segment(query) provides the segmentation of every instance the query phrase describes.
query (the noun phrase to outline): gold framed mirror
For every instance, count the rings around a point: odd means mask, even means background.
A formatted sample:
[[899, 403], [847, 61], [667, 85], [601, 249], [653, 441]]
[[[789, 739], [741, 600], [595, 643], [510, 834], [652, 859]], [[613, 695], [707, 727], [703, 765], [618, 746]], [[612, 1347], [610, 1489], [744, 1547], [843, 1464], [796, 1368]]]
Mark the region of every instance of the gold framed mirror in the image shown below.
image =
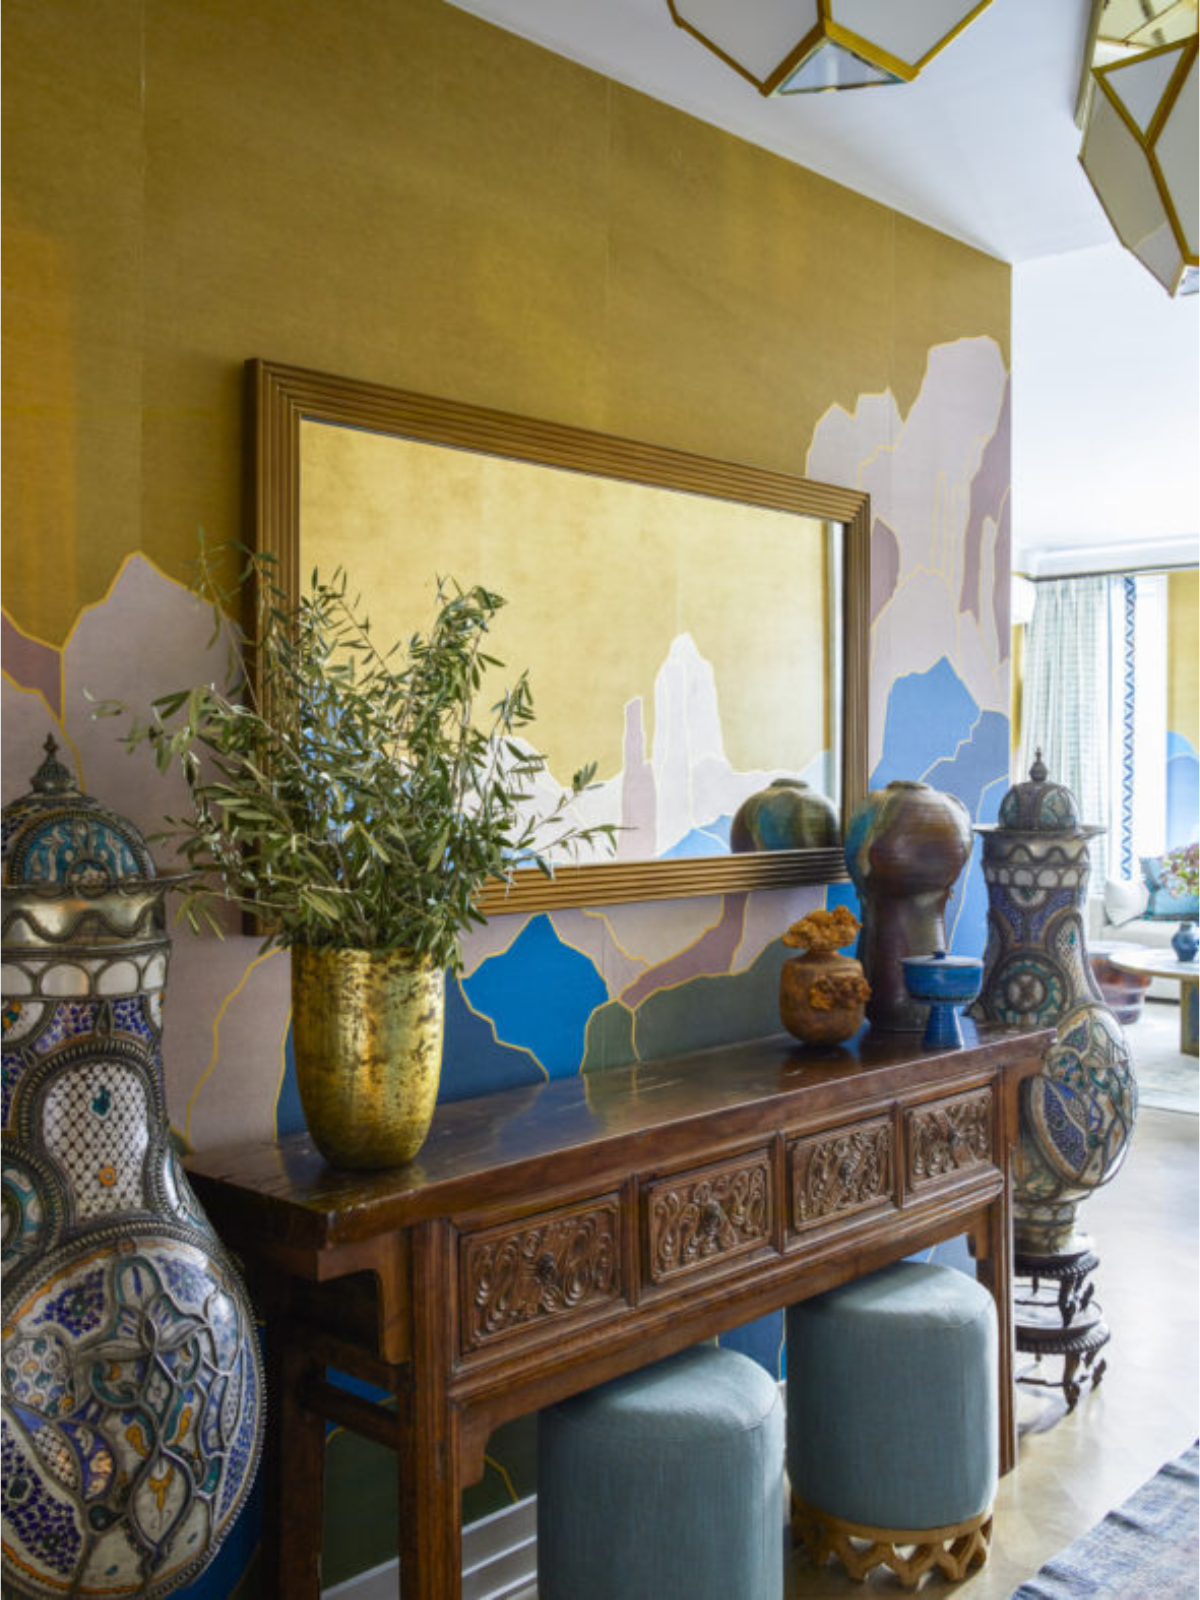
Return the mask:
[[[843, 823], [866, 792], [870, 510], [867, 494], [794, 476], [272, 362], [247, 363], [249, 543], [276, 558], [279, 586], [294, 601], [306, 574], [342, 566], [395, 638], [423, 622], [437, 576], [484, 583], [505, 595], [525, 632], [496, 646], [512, 669], [529, 666], [538, 715], [535, 737], [557, 773], [599, 758], [598, 803], [619, 806], [623, 829], [618, 857], [557, 866], [551, 879], [530, 868], [485, 893], [479, 904], [485, 914], [726, 893], [846, 880], [840, 847], [728, 853], [729, 808], [774, 776], [804, 776], [835, 797]], [[630, 773], [649, 773], [639, 801]]]

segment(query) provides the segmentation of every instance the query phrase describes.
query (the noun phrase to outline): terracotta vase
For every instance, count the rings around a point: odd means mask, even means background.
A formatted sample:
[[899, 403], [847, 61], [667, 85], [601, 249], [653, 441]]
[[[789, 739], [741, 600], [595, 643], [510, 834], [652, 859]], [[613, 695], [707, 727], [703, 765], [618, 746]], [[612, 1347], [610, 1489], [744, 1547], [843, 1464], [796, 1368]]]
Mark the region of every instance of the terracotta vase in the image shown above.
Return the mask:
[[859, 960], [838, 953], [853, 941], [859, 929], [858, 919], [845, 907], [813, 911], [791, 926], [783, 936], [785, 946], [802, 950], [802, 954], [785, 961], [780, 973], [780, 1017], [788, 1031], [806, 1043], [825, 1044], [839, 1043], [855, 1034], [863, 1023], [865, 1006], [870, 994]]
[[866, 1013], [873, 1026], [890, 1030], [924, 1032], [929, 1008], [912, 998], [907, 991], [902, 963], [905, 957], [928, 955], [947, 946], [944, 914], [950, 891], [968, 859], [973, 843], [970, 814], [959, 800], [924, 783], [898, 780], [870, 793], [851, 818], [845, 844], [846, 863], [858, 893], [862, 911], [862, 930], [857, 952], [873, 994]]
[[833, 952], [810, 952], [786, 960], [781, 971], [780, 992], [780, 1016], [789, 1033], [807, 1043], [828, 1044], [841, 1042], [853, 1036], [863, 1024], [869, 990], [864, 980], [861, 963], [856, 959]]

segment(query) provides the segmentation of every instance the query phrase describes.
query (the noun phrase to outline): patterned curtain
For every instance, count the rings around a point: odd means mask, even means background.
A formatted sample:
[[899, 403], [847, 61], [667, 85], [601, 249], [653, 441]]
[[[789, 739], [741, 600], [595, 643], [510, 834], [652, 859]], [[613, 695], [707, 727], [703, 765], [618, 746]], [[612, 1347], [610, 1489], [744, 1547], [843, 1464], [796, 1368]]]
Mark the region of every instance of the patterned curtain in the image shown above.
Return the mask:
[[[1071, 788], [1079, 804], [1082, 822], [1105, 825], [1110, 817], [1109, 791], [1111, 722], [1109, 689], [1110, 677], [1109, 580], [1103, 576], [1038, 581], [1034, 613], [1027, 632], [1022, 702], [1022, 734], [1018, 778], [1025, 780], [1039, 747], [1051, 778]], [[1101, 891], [1107, 871], [1107, 838], [1101, 834], [1091, 841], [1092, 893]]]

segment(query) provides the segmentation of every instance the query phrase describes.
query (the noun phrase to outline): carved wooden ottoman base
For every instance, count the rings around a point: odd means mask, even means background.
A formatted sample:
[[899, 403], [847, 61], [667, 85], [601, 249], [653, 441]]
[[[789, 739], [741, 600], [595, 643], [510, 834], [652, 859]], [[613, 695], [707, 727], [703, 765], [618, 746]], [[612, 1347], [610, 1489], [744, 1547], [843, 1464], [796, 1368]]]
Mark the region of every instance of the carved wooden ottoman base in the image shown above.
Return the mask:
[[988, 1556], [993, 1517], [990, 1509], [960, 1524], [925, 1530], [901, 1530], [877, 1528], [850, 1522], [807, 1505], [792, 1496], [792, 1526], [794, 1535], [803, 1542], [814, 1565], [821, 1566], [836, 1556], [853, 1580], [864, 1581], [877, 1566], [888, 1566], [905, 1588], [915, 1589], [925, 1575], [936, 1568], [950, 1581], [963, 1580], [974, 1566], [983, 1566]]

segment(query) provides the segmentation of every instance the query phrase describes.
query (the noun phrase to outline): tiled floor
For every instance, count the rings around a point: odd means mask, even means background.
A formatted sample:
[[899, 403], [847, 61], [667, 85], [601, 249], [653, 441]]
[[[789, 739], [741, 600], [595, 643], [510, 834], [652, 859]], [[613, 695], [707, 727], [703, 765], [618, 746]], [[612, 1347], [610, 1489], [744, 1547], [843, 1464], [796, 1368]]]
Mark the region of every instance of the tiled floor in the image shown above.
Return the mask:
[[[1198, 1196], [1197, 1117], [1176, 1112], [1148, 1108], [1142, 1112], [1126, 1163], [1109, 1185], [1094, 1194], [1081, 1209], [1081, 1218], [1101, 1258], [1096, 1291], [1112, 1331], [1107, 1371], [1098, 1389], [1085, 1395], [1070, 1415], [1049, 1391], [1021, 1390], [1019, 1467], [1002, 1481], [996, 1505], [992, 1550], [987, 1565], [951, 1592], [934, 1579], [924, 1585], [971, 1600], [1003, 1600], [1058, 1550], [1075, 1540], [1197, 1436], [1200, 1411], [1197, 1275]], [[787, 1597], [838, 1596], [864, 1592], [834, 1564], [816, 1570], [799, 1551], [789, 1561]], [[900, 1592], [890, 1574], [877, 1572], [868, 1587]]]

